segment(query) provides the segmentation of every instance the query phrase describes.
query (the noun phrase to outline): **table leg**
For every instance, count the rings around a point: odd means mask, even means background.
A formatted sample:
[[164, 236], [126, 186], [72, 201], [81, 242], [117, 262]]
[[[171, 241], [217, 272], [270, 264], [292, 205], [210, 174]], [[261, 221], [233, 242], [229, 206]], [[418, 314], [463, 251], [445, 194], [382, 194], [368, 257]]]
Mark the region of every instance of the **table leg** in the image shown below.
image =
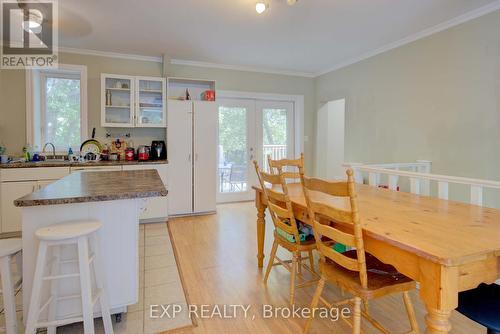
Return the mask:
[[449, 322], [449, 318], [451, 314], [451, 311], [440, 310], [434, 309], [427, 307], [428, 314], [426, 315], [425, 319], [427, 327], [426, 328], [426, 334], [448, 334], [451, 330], [451, 323]]
[[264, 257], [264, 251], [265, 229], [265, 210], [266, 206], [262, 203], [262, 196], [260, 192], [256, 192], [256, 197], [257, 219], [257, 242], [258, 250], [257, 248], [258, 267], [261, 268], [263, 267]]

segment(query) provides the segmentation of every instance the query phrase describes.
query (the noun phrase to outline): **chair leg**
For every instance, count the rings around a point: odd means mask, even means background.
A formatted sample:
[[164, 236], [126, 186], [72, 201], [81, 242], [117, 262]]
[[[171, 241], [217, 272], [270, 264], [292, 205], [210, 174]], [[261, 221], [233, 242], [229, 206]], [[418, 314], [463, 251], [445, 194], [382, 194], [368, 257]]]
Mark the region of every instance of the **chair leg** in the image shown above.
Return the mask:
[[420, 334], [419, 329], [414, 309], [411, 300], [410, 296], [408, 291], [404, 291], [406, 292], [403, 292], [403, 298], [405, 306], [408, 316], [412, 331], [415, 334]]
[[266, 271], [263, 282], [265, 284], [267, 284], [268, 277], [272, 267], [274, 263], [275, 258], [278, 246], [278, 244], [276, 240], [274, 240], [270, 256], [266, 270]]
[[94, 334], [94, 323], [93, 310], [92, 297], [91, 284], [90, 269], [89, 260], [88, 241], [87, 237], [80, 237], [78, 240], [78, 256], [79, 264], [80, 280], [82, 300], [82, 308], [84, 328], [84, 334]]
[[309, 262], [310, 268], [312, 272], [315, 272], [314, 265], [314, 261], [313, 252], [311, 249], [309, 252], [308, 250]]
[[5, 313], [5, 318], [6, 332], [10, 334], [11, 333], [17, 333], [16, 305], [14, 290], [14, 282], [13, 284], [10, 268], [10, 264], [11, 256], [8, 255], [0, 258], [0, 271], [3, 297]]
[[307, 334], [309, 330], [311, 323], [313, 319], [314, 313], [313, 311], [317, 306], [323, 290], [325, 284], [325, 280], [322, 276], [319, 281], [312, 300], [310, 308], [311, 312], [311, 316], [307, 319], [304, 327], [303, 334]]
[[361, 330], [361, 298], [355, 296], [354, 300], [354, 304], [353, 321], [353, 334], [360, 334]]
[[293, 255], [291, 271], [290, 291], [290, 305], [294, 305], [295, 290], [296, 286], [295, 285], [297, 272], [298, 258], [300, 256], [299, 252], [294, 252]]
[[366, 314], [369, 314], [369, 305], [367, 300], [363, 300], [364, 312], [365, 310]]
[[302, 254], [303, 253], [299, 252], [298, 260], [297, 273], [300, 275], [302, 275]]
[[38, 253], [37, 258], [35, 270], [31, 292], [30, 302], [28, 312], [28, 317], [26, 323], [26, 334], [36, 334], [36, 324], [38, 321], [41, 296], [42, 280], [44, 271], [46, 255], [47, 251], [47, 244], [41, 240]]

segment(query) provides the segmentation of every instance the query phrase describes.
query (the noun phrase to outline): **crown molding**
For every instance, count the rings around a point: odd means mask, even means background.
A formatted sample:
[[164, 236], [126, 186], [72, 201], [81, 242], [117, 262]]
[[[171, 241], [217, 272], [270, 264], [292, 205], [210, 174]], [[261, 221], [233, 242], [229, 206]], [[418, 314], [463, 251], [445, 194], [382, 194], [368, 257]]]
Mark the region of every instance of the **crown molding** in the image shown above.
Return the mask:
[[284, 70], [271, 69], [267, 68], [249, 66], [237, 65], [233, 65], [214, 63], [197, 61], [178, 59], [171, 59], [171, 64], [176, 65], [180, 65], [210, 68], [222, 69], [240, 71], [252, 72], [283, 75], [290, 76], [295, 76], [311, 78], [315, 77], [315, 73]]
[[373, 50], [362, 55], [342, 62], [325, 70], [321, 71], [315, 73], [314, 77], [318, 77], [325, 74], [338, 70], [391, 50], [419, 40], [445, 30], [496, 11], [500, 9], [500, 0], [499, 0], [471, 11], [439, 24], [421, 31], [415, 34], [406, 37], [377, 49]]
[[97, 56], [117, 58], [132, 60], [146, 61], [153, 62], [162, 63], [162, 57], [146, 56], [142, 55], [130, 54], [102, 51], [86, 49], [75, 48], [65, 47], [59, 47], [59, 52], [68, 53], [88, 55]]

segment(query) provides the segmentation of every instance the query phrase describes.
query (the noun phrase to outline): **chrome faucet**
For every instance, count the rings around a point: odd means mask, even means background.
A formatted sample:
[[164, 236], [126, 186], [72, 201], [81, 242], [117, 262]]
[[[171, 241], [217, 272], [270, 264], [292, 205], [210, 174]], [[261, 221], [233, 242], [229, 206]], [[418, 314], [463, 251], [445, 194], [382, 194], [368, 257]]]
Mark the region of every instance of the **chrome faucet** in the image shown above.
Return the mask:
[[45, 150], [48, 145], [51, 145], [52, 146], [52, 150], [53, 158], [54, 159], [56, 158], [55, 149], [55, 145], [53, 143], [49, 142], [46, 142], [42, 150], [42, 153], [45, 153]]

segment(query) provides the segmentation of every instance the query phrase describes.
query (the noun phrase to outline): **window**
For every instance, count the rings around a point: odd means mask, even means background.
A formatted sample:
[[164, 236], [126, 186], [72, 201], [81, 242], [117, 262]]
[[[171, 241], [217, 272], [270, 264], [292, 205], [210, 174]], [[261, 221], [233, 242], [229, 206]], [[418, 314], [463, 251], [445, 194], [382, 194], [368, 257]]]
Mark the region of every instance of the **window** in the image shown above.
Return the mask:
[[87, 138], [86, 81], [86, 66], [60, 65], [58, 69], [39, 69], [29, 71], [27, 81], [27, 110], [28, 134], [27, 142], [36, 149], [41, 150], [46, 143], [53, 143], [58, 152], [67, 152], [69, 147], [78, 152], [81, 142]]

